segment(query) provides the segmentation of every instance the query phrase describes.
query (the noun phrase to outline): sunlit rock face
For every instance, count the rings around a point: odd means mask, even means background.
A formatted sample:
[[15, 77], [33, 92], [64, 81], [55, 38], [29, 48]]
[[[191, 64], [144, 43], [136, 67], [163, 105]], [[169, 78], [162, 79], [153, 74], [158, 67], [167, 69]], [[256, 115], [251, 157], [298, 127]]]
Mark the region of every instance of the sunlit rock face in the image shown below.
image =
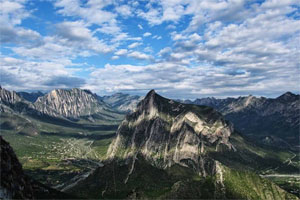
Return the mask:
[[139, 104], [135, 112], [127, 116], [118, 129], [116, 138], [109, 147], [108, 154], [108, 158], [113, 159], [119, 158], [124, 159], [135, 158], [137, 154], [141, 154], [153, 165], [162, 168], [166, 168], [176, 164], [192, 168], [200, 174], [204, 176], [215, 173], [216, 169], [216, 162], [205, 155], [209, 151], [218, 151], [219, 147], [235, 150], [229, 140], [233, 130], [232, 125], [224, 120], [221, 114], [209, 107], [182, 104], [162, 97], [157, 94], [152, 90], [147, 95]]
[[87, 90], [83, 90], [76, 88], [69, 90], [60, 89], [54, 90], [44, 96], [38, 98], [35, 104], [36, 108], [43, 113], [56, 117], [61, 116], [69, 118], [78, 118], [82, 116], [89, 116], [98, 113], [102, 112], [106, 107], [97, 97], [96, 95]]

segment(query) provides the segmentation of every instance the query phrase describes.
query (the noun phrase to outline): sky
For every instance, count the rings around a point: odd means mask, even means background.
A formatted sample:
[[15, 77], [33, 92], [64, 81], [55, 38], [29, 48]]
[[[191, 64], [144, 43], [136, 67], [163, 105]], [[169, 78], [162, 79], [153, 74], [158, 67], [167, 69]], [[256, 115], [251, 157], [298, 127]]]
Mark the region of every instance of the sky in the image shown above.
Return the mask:
[[0, 0], [0, 83], [3, 88], [18, 91], [47, 91], [59, 88], [78, 88], [89, 89], [99, 95], [104, 95], [119, 92], [142, 95], [153, 89], [165, 96], [172, 98], [191, 99], [210, 96], [219, 97], [253, 95], [275, 97], [287, 91], [299, 93], [300, 89], [300, 5], [299, 0], [148, 0]]

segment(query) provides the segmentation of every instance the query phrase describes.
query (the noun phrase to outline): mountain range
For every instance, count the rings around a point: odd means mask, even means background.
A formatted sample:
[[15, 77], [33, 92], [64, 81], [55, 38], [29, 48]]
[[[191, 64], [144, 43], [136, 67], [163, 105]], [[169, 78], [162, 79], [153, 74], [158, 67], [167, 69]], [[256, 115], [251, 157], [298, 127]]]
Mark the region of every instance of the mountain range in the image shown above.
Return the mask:
[[250, 96], [235, 98], [218, 99], [212, 98], [207, 98], [197, 99], [193, 101], [188, 100], [183, 102], [185, 103], [210, 106], [214, 108], [223, 114], [226, 119], [234, 123], [236, 129], [256, 141], [260, 140], [265, 144], [285, 148], [299, 146], [300, 139], [299, 135], [300, 125], [300, 119], [299, 115], [300, 111], [300, 95], [297, 95], [290, 92], [287, 92], [276, 98], [270, 98]]
[[11, 129], [15, 128], [20, 129], [22, 133], [30, 135], [35, 135], [39, 132], [37, 129], [36, 124], [31, 122], [29, 118], [36, 119], [36, 120], [62, 124], [69, 124], [79, 126], [83, 123], [95, 124], [114, 124], [118, 123], [122, 120], [124, 115], [118, 111], [115, 110], [109, 105], [104, 102], [96, 95], [87, 90], [75, 89], [66, 90], [60, 89], [54, 90], [37, 98], [35, 102], [28, 101], [14, 91], [10, 91], [0, 87], [0, 112], [2, 113], [1, 120], [1, 127]]
[[[113, 198], [117, 199], [134, 198], [181, 199], [189, 198], [198, 199], [292, 199], [297, 197], [289, 194], [271, 182], [245, 169], [258, 170], [265, 167], [273, 167], [281, 162], [267, 153], [266, 150], [259, 148], [247, 141], [240, 135], [234, 131], [233, 125], [224, 119], [220, 113], [210, 107], [179, 103], [162, 97], [153, 90], [138, 104], [136, 111], [127, 115], [118, 128], [116, 137], [110, 145], [104, 165], [76, 186], [67, 192], [86, 198]], [[265, 152], [265, 157], [257, 152]]]
[[[212, 107], [221, 113], [225, 118], [233, 123], [236, 130], [253, 140], [269, 146], [288, 149], [291, 148], [295, 149], [299, 148], [300, 136], [299, 138], [300, 120], [299, 116], [300, 110], [300, 96], [287, 91], [286, 93], [276, 98], [270, 98], [250, 96], [234, 98], [218, 99], [212, 97], [197, 99], [193, 101], [189, 100], [182, 101], [176, 100], [182, 103], [189, 104], [203, 105]], [[12, 92], [0, 87], [0, 111], [14, 113], [16, 112], [29, 115], [45, 116], [63, 119], [74, 122], [78, 121], [97, 122], [118, 121], [122, 120], [125, 114], [135, 111], [137, 105], [143, 98], [136, 95], [132, 95], [119, 93], [109, 96], [99, 96], [87, 90], [75, 89], [57, 89], [45, 94], [40, 92], [27, 93], [25, 92]]]
[[[39, 163], [37, 167], [26, 168], [26, 176], [41, 177], [37, 180], [47, 183], [44, 177], [55, 179], [50, 183], [65, 181], [56, 187], [63, 188], [64, 193], [81, 198], [109, 198], [118, 199], [131, 198], [187, 199], [298, 199], [293, 194], [298, 194], [297, 183], [285, 181], [281, 188], [273, 182], [262, 177], [266, 174], [298, 174], [299, 168], [295, 139], [299, 138], [299, 95], [287, 93], [275, 99], [259, 98], [253, 96], [222, 99], [208, 98], [182, 102], [165, 98], [151, 90], [144, 98], [120, 93], [110, 96], [101, 97], [87, 90], [77, 89], [57, 89], [38, 97], [34, 101], [30, 94], [23, 98], [24, 94], [0, 88], [0, 114], [1, 135], [13, 142], [17, 155], [22, 155], [22, 161], [27, 167]], [[23, 145], [18, 141], [28, 141], [28, 146], [25, 150]], [[39, 146], [38, 153], [31, 153], [31, 147], [34, 151]], [[103, 155], [99, 164], [99, 154]], [[38, 157], [39, 151], [45, 152]], [[9, 146], [4, 141], [3, 146]], [[68, 152], [68, 147], [73, 152]], [[29, 191], [29, 195], [35, 194]]]

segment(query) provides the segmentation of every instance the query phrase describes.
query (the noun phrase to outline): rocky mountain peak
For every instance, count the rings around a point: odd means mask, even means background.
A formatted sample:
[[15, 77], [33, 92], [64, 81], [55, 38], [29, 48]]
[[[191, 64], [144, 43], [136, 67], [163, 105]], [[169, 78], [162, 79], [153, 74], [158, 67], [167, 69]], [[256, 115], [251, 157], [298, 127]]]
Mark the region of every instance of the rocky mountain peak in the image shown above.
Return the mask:
[[[154, 89], [153, 89], [151, 90], [147, 93], [147, 94], [144, 99], [144, 104], [148, 104], [155, 105], [155, 103], [159, 103], [159, 101], [160, 96], [156, 93]], [[158, 102], [154, 102], [157, 101], [158, 101]]]
[[157, 94], [156, 93], [154, 89], [152, 89], [147, 93], [146, 97], [148, 96], [152, 96]]
[[13, 104], [17, 102], [23, 101], [23, 100], [17, 93], [13, 91], [9, 91], [5, 89], [0, 87], [0, 101], [3, 102]]
[[117, 136], [110, 146], [107, 154], [110, 159], [119, 158], [125, 159], [134, 158], [137, 154], [141, 154], [144, 158], [154, 165], [162, 168], [176, 164], [182, 165], [187, 167], [191, 167], [204, 176], [210, 173], [212, 169], [206, 166], [214, 165], [215, 162], [206, 157], [206, 152], [213, 148], [216, 152], [222, 146], [230, 149], [234, 148], [229, 141], [229, 137], [233, 131], [231, 124], [225, 121], [221, 115], [212, 108], [204, 106], [199, 106], [182, 104], [166, 98], [162, 97], [151, 90], [139, 104], [136, 112], [129, 114], [119, 127], [117, 132]]
[[88, 116], [100, 111], [105, 107], [102, 102], [98, 99], [96, 95], [87, 90], [83, 90], [76, 88], [74, 88], [69, 90], [65, 89], [59, 89], [53, 90], [49, 93], [41, 97], [39, 97], [35, 103], [36, 108], [44, 113], [48, 114], [52, 116], [63, 116], [69, 118], [77, 118], [81, 116]]
[[288, 91], [289, 92], [287, 92], [276, 98], [277, 100], [284, 101], [293, 101], [300, 100], [300, 95], [297, 95], [293, 93]]

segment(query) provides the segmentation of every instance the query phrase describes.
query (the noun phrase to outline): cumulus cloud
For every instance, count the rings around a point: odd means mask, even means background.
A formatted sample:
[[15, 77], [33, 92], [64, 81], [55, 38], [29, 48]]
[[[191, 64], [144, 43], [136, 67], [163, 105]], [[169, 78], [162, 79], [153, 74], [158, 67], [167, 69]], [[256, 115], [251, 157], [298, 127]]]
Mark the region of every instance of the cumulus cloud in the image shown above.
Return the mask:
[[[12, 88], [34, 88], [69, 87], [73, 86], [88, 87], [96, 92], [113, 91], [135, 91], [143, 94], [148, 90], [153, 88], [170, 97], [187, 98], [195, 98], [201, 96], [221, 96], [251, 94], [278, 95], [286, 90], [299, 91], [299, 65], [300, 49], [296, 41], [300, 40], [300, 26], [298, 1], [294, 0], [279, 1], [275, 0], [256, 1], [236, 0], [175, 0], [151, 1], [145, 2], [131, 1], [91, 0], [87, 1], [69, 0], [50, 1], [55, 7], [55, 11], [63, 20], [48, 23], [55, 26], [49, 30], [39, 31], [23, 24], [23, 19], [37, 20], [29, 17], [35, 14], [34, 10], [30, 10], [26, 0], [2, 0], [0, 15], [0, 41], [6, 51], [0, 54], [1, 72], [1, 83]], [[93, 55], [96, 59], [101, 59], [101, 63], [108, 63], [118, 59], [124, 65], [96, 64], [89, 64], [89, 59]], [[84, 74], [88, 80], [76, 76], [77, 72], [86, 70]], [[148, 65], [142, 66], [132, 64], [134, 58], [136, 61]], [[73, 63], [83, 59], [87, 64]], [[133, 18], [137, 23], [128, 24]], [[145, 37], [156, 39], [149, 42]]]
[[[259, 76], [253, 76], [248, 72], [242, 72], [233, 74], [228, 72], [227, 69], [213, 68], [209, 65], [205, 66], [199, 66], [191, 68], [184, 66], [167, 63], [159, 63], [145, 66], [123, 65], [111, 65], [107, 64], [104, 68], [98, 69], [92, 72], [91, 77], [92, 77], [87, 84], [88, 88], [98, 92], [108, 91], [113, 92], [121, 91], [125, 92], [134, 91], [143, 94], [153, 88], [157, 90], [161, 93], [172, 98], [193, 98], [201, 96], [221, 96], [237, 94], [249, 94], [250, 91], [255, 93], [269, 91], [270, 93], [284, 90], [288, 88], [298, 88], [294, 84], [290, 83], [285, 84], [284, 78], [279, 75], [275, 77], [276, 81], [276, 85], [273, 85], [269, 78], [263, 78]], [[279, 84], [284, 88], [277, 88]]]
[[7, 43], [12, 44], [25, 45], [28, 47], [41, 45], [42, 43], [42, 39], [41, 35], [37, 32], [29, 29], [25, 29], [20, 27], [16, 27], [8, 26], [2, 25], [4, 26], [0, 26], [0, 31], [1, 35], [0, 39], [0, 43]]
[[[64, 16], [68, 16], [77, 17], [81, 18], [84, 22], [86, 26], [90, 26], [94, 25], [99, 26], [96, 31], [106, 34], [110, 35], [114, 38], [110, 41], [115, 42], [115, 46], [120, 45], [121, 41], [128, 40], [132, 40], [132, 37], [129, 36], [128, 33], [123, 32], [119, 25], [117, 18], [118, 17], [117, 13], [124, 17], [128, 17], [132, 15], [132, 10], [130, 6], [126, 5], [118, 5], [113, 1], [106, 1], [90, 0], [85, 3], [75, 0], [57, 0], [54, 5], [58, 9], [58, 13]], [[107, 6], [115, 6], [116, 13], [106, 9]]]
[[115, 51], [115, 55], [121, 56], [122, 55], [126, 55], [128, 51], [127, 49], [122, 49], [118, 50], [116, 53]]
[[139, 42], [135, 42], [133, 43], [129, 45], [128, 44], [128, 48], [131, 48], [132, 49], [137, 47], [143, 44]]
[[116, 11], [121, 15], [125, 17], [128, 17], [133, 15], [133, 12], [131, 7], [127, 5], [123, 5], [116, 7]]
[[130, 53], [129, 52], [128, 57], [130, 57], [142, 60], [150, 60], [154, 58], [150, 55], [142, 53], [137, 51], [134, 51]]
[[63, 15], [68, 16], [79, 16], [89, 23], [101, 25], [104, 23], [109, 23], [113, 25], [115, 25], [116, 21], [116, 19], [115, 21], [116, 15], [114, 13], [104, 10], [105, 7], [113, 3], [109, 1], [96, 1], [94, 0], [88, 1], [86, 5], [84, 6], [80, 4], [80, 1], [74, 0], [58, 0], [60, 1], [56, 1], [54, 5], [59, 9], [58, 12]]
[[[0, 57], [1, 68], [0, 69], [0, 76], [1, 74], [0, 84], [4, 87], [9, 89], [20, 90], [48, 90], [54, 88], [63, 88], [78, 87], [82, 86], [86, 82], [82, 78], [76, 77], [72, 74], [78, 70], [71, 66], [75, 65], [69, 60], [64, 60], [48, 62], [44, 61], [45, 62], [28, 61], [24, 59], [18, 59], [11, 57]], [[69, 66], [68, 68], [65, 66]]]
[[147, 37], [153, 35], [149, 32], [147, 32], [142, 35], [145, 37]]
[[161, 40], [162, 38], [162, 36], [154, 35], [152, 38], [154, 39]]
[[4, 0], [0, 1], [0, 9], [1, 7], [0, 14], [0, 25], [3, 26], [4, 24], [7, 25], [13, 25], [11, 26], [19, 25], [22, 21], [24, 19], [30, 16], [30, 12], [25, 9], [25, 5], [27, 1], [25, 0], [19, 1], [21, 0]]

